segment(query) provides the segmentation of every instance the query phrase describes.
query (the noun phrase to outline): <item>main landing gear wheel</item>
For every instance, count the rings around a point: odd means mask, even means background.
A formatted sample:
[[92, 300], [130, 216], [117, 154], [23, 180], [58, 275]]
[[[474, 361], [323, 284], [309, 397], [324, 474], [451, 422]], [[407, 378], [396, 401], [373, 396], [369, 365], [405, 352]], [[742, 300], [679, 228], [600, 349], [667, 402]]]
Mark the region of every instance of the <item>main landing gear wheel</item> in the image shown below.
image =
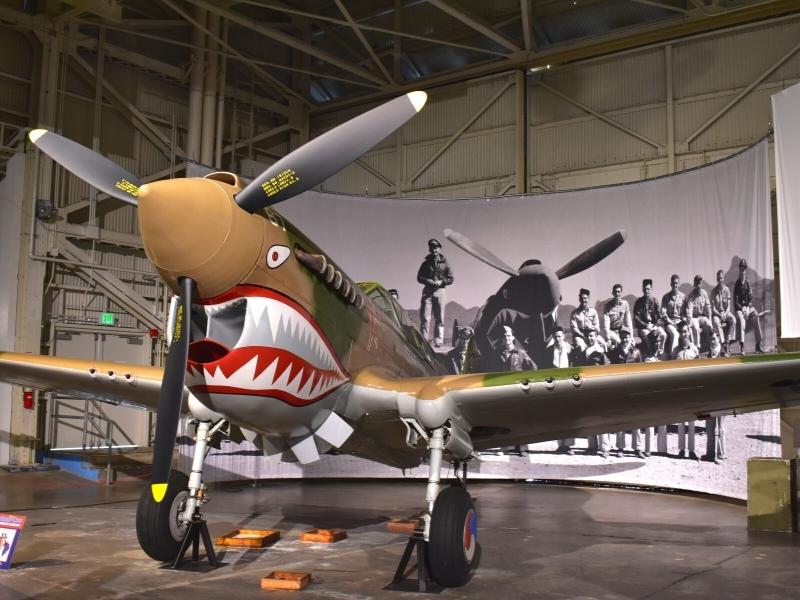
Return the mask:
[[466, 583], [470, 570], [475, 562], [477, 546], [477, 523], [475, 510], [471, 498], [465, 489], [459, 486], [453, 486], [443, 490], [436, 498], [431, 516], [430, 531], [430, 539], [428, 545], [428, 558], [431, 576], [438, 584], [448, 587], [457, 587]]
[[186, 528], [180, 521], [188, 496], [188, 477], [183, 473], [172, 470], [169, 476], [167, 492], [162, 501], [158, 503], [153, 499], [150, 486], [146, 487], [141, 494], [137, 508], [136, 521], [136, 530], [139, 543], [146, 554], [157, 561], [171, 561], [175, 559], [179, 551]]

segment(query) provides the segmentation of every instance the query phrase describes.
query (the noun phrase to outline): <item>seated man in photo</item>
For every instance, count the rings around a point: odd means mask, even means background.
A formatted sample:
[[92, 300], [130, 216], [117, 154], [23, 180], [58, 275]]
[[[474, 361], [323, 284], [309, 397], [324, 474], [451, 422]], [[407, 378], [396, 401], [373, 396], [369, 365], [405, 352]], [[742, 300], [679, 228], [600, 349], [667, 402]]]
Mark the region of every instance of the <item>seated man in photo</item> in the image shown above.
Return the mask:
[[741, 259], [739, 265], [739, 277], [736, 282], [734, 288], [734, 308], [736, 312], [738, 325], [737, 330], [737, 338], [740, 344], [740, 352], [744, 355], [744, 342], [747, 323], [751, 323], [754, 331], [756, 344], [755, 349], [756, 354], [764, 352], [761, 343], [763, 338], [760, 320], [760, 314], [752, 305], [752, 293], [750, 283], [746, 276], [747, 266], [747, 260]]

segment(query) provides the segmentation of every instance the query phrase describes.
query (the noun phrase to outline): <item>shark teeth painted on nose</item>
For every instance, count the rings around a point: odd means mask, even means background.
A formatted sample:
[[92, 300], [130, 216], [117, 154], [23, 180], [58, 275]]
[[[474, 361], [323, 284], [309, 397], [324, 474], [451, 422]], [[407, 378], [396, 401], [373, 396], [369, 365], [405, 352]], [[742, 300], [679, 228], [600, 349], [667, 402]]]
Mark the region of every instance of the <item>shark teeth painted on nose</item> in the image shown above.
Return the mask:
[[[274, 397], [294, 406], [304, 406], [318, 401], [349, 380], [347, 375], [321, 332], [304, 313], [276, 295], [263, 296], [247, 296], [243, 330], [234, 347], [221, 358], [207, 362], [197, 362], [190, 359], [187, 370], [187, 385], [193, 393], [243, 394]], [[246, 300], [240, 298], [213, 305], [206, 305], [205, 310], [210, 319]]]

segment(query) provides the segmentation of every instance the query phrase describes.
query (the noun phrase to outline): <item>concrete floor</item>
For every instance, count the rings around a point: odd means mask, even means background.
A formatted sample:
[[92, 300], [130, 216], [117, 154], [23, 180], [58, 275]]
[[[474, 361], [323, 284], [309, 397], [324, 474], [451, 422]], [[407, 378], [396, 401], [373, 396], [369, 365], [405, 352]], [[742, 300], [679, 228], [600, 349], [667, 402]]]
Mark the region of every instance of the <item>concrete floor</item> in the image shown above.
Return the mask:
[[[0, 473], [0, 510], [28, 515], [28, 523], [17, 548], [12, 570], [0, 573], [0, 599], [139, 598], [174, 600], [204, 598], [334, 598], [414, 598], [420, 594], [386, 590], [405, 545], [406, 537], [387, 532], [384, 522], [391, 517], [407, 517], [421, 507], [425, 486], [415, 482], [290, 481], [215, 490], [205, 510], [213, 537], [239, 527], [280, 529], [285, 537], [266, 550], [221, 550], [219, 556], [226, 565], [213, 572], [174, 572], [160, 569], [138, 548], [134, 528], [136, 499], [143, 486], [140, 482], [121, 483], [110, 488], [82, 481], [62, 472]], [[470, 487], [479, 514], [480, 566], [466, 587], [441, 591], [445, 598], [640, 599], [699, 598], [783, 599], [800, 598], [800, 537], [796, 534], [748, 534], [744, 506], [710, 499], [619, 490], [511, 483], [477, 482]], [[259, 579], [275, 569], [312, 572], [312, 584], [302, 592], [262, 592]], [[347, 529], [350, 538], [332, 545], [299, 542], [299, 532], [316, 527]]]

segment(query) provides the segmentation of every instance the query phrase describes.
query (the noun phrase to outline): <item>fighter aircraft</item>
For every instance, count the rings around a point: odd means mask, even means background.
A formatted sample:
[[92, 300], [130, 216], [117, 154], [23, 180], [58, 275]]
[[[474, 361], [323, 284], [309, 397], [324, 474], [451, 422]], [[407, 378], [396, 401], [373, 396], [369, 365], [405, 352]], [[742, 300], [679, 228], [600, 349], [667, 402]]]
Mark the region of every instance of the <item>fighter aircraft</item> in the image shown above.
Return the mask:
[[487, 372], [501, 369], [497, 356], [505, 326], [510, 326], [537, 366], [547, 364], [546, 345], [557, 322], [557, 310], [561, 300], [559, 281], [584, 271], [607, 257], [625, 241], [626, 233], [623, 229], [615, 232], [578, 255], [556, 271], [544, 265], [537, 259], [525, 260], [518, 270], [513, 268], [489, 250], [466, 236], [451, 229], [446, 229], [444, 233], [446, 238], [463, 250], [486, 264], [510, 276], [480, 310], [473, 326], [472, 346], [467, 352], [468, 359], [465, 365], [465, 371]]
[[[249, 438], [272, 457], [310, 462], [331, 449], [402, 468], [419, 465], [425, 457], [430, 465], [425, 507], [416, 532], [432, 579], [445, 587], [465, 584], [477, 557], [476, 511], [465, 487], [466, 472], [448, 487], [441, 485], [442, 460], [464, 465], [478, 450], [694, 419], [710, 413], [767, 409], [800, 402], [800, 355], [789, 354], [487, 374], [445, 375], [445, 365], [407, 324], [390, 294], [377, 283], [355, 284], [328, 255], [271, 207], [328, 178], [401, 125], [423, 106], [425, 93], [413, 92], [388, 102], [328, 132], [287, 155], [245, 187], [235, 174], [220, 172], [201, 178], [174, 179], [144, 184], [104, 157], [53, 133], [35, 129], [29, 137], [37, 147], [84, 180], [115, 197], [138, 205], [139, 225], [146, 253], [167, 285], [181, 297], [169, 314], [171, 343], [164, 368], [0, 352], [0, 380], [81, 397], [133, 402], [158, 411], [152, 480], [137, 506], [136, 529], [143, 550], [159, 562], [174, 559], [187, 529], [201, 515], [201, 506], [208, 498], [202, 478], [205, 452], [210, 439], [225, 427], [233, 438]], [[185, 409], [196, 422], [196, 441], [191, 476], [169, 469], [180, 416]]]

